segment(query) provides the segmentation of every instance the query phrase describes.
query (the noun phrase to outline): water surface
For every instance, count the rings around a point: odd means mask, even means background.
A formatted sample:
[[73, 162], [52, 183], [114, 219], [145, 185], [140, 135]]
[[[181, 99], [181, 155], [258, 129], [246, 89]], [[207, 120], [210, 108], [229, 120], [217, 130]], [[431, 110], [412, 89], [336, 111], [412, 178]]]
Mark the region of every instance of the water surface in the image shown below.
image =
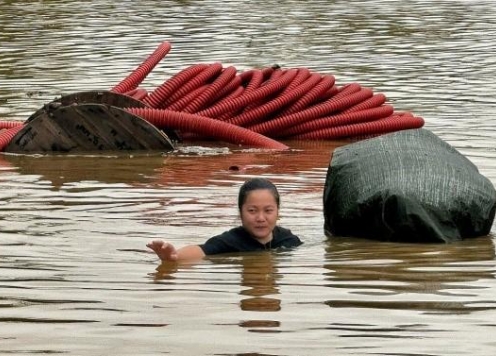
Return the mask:
[[[379, 243], [360, 239], [326, 238], [323, 233], [322, 189], [331, 151], [344, 142], [288, 142], [292, 150], [276, 154], [217, 142], [199, 142], [168, 154], [0, 156], [0, 354], [141, 355], [462, 355], [493, 355], [496, 308], [494, 235], [451, 245], [418, 245]], [[241, 70], [278, 64], [284, 67], [307, 67], [317, 72], [334, 74], [339, 84], [357, 82], [385, 94], [396, 109], [411, 111], [425, 119], [428, 128], [469, 157], [486, 177], [496, 184], [496, 129], [492, 115], [496, 106], [495, 60], [496, 11], [491, 1], [233, 1], [51, 1], [5, 1], [0, 4], [0, 120], [23, 120], [48, 101], [68, 92], [110, 89], [145, 59], [164, 40], [172, 42], [172, 50], [142, 85], [150, 90], [190, 64], [220, 62]], [[145, 243], [154, 238], [165, 238], [178, 245], [197, 243], [238, 223], [235, 201], [239, 185], [248, 177], [263, 175], [275, 180], [283, 197], [280, 223], [302, 237], [306, 243], [295, 251], [219, 256], [188, 266], [160, 265], [154, 255], [145, 252]]]

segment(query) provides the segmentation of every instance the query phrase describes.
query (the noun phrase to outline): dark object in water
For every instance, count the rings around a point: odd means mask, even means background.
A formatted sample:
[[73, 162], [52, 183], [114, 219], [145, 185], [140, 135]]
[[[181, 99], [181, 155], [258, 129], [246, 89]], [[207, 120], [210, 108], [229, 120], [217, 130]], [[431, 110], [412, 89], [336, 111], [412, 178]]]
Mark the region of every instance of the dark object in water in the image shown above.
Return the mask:
[[[130, 96], [109, 91], [83, 91], [64, 95], [43, 106], [31, 115], [26, 121], [27, 123], [40, 115], [60, 106], [60, 105], [67, 106], [74, 104], [104, 104], [121, 108], [142, 108], [147, 107], [145, 103]], [[174, 141], [179, 141], [177, 134], [172, 130], [163, 130], [169, 138]]]
[[27, 123], [40, 115], [60, 106], [67, 106], [75, 104], [105, 104], [119, 108], [134, 107], [146, 107], [146, 105], [140, 101], [128, 96], [107, 91], [83, 91], [85, 92], [80, 92], [64, 95], [56, 99], [45, 105], [33, 113], [26, 121]]
[[52, 102], [34, 117], [30, 118], [21, 130], [16, 134], [5, 148], [5, 152], [16, 152], [20, 153], [35, 152], [84, 152], [110, 150], [124, 150], [128, 151], [141, 150], [155, 150], [170, 151], [174, 149], [172, 142], [165, 134], [147, 121], [120, 108], [103, 104], [73, 104], [65, 106], [61, 103]]
[[481, 174], [473, 163], [454, 148], [426, 129], [414, 129], [401, 131], [339, 147], [334, 151], [327, 174], [324, 195], [324, 206], [325, 228], [327, 234], [360, 237], [386, 241], [417, 242], [450, 242], [489, 234], [494, 220], [496, 207], [496, 191], [491, 182]]

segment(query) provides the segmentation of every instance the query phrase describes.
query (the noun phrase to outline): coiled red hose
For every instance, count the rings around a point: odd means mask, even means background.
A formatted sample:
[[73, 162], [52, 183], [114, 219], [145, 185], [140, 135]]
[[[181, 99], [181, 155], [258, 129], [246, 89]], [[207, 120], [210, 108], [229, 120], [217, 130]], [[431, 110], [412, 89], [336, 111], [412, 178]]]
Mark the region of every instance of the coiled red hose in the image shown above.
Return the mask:
[[421, 118], [408, 115], [397, 115], [384, 119], [371, 122], [360, 123], [340, 126], [327, 128], [293, 136], [294, 139], [313, 140], [324, 140], [371, 135], [388, 133], [400, 130], [419, 128], [424, 125], [424, 120]]
[[297, 125], [284, 130], [276, 135], [278, 137], [288, 137], [302, 134], [313, 131], [319, 131], [323, 129], [333, 127], [366, 121], [373, 121], [389, 117], [393, 114], [394, 108], [390, 105], [386, 105], [378, 107], [354, 112], [345, 112], [332, 116], [324, 117]]
[[266, 78], [270, 78], [274, 70], [271, 67], [271, 71], [265, 72], [265, 73], [261, 70], [250, 70], [245, 72], [240, 75], [240, 77], [242, 80], [243, 84], [248, 83], [246, 86], [246, 91], [247, 93], [252, 91], [255, 89], [259, 88], [263, 82]]
[[[181, 136], [210, 138], [268, 148], [285, 149], [286, 145], [276, 142], [274, 138], [318, 140], [341, 138], [363, 138], [397, 130], [422, 127], [424, 120], [409, 113], [397, 113], [392, 106], [386, 104], [387, 98], [382, 94], [374, 94], [370, 88], [363, 88], [357, 82], [337, 86], [334, 75], [313, 73], [307, 68], [297, 68], [283, 69], [278, 66], [248, 70], [238, 74], [234, 66], [224, 68], [221, 63], [191, 65], [165, 81], [151, 92], [138, 87], [143, 80], [171, 49], [169, 42], [163, 42], [139, 67], [110, 91], [121, 93], [143, 102], [149, 109], [128, 108], [131, 113], [140, 116], [168, 132], [168, 128]], [[5, 128], [16, 127], [19, 123], [3, 123]], [[7, 130], [0, 134], [7, 136]]]
[[24, 123], [19, 121], [8, 121], [0, 120], [0, 129], [8, 129], [24, 125]]
[[[366, 130], [370, 130], [370, 135], [374, 135], [385, 129], [385, 132], [423, 126], [423, 119], [409, 114], [395, 114], [392, 105], [385, 105], [386, 97], [382, 94], [374, 94], [369, 88], [363, 88], [357, 83], [350, 83], [339, 87], [335, 85], [335, 78], [331, 75], [318, 76], [312, 73], [306, 68], [283, 70], [278, 66], [249, 70], [236, 76], [234, 67], [224, 69], [218, 62], [212, 65], [198, 64], [185, 69], [165, 82], [150, 94], [137, 91], [131, 95], [136, 98], [140, 96], [147, 106], [155, 108], [163, 108], [190, 113], [196, 113], [195, 120], [212, 118], [232, 124], [226, 127], [241, 126], [247, 127], [253, 132], [276, 137], [318, 139], [357, 135], [368, 136]], [[211, 130], [203, 134], [189, 124], [179, 129], [185, 133], [192, 132], [197, 136], [207, 136], [218, 137]], [[169, 111], [167, 115], [155, 113], [152, 117], [173, 116]], [[218, 134], [226, 136], [225, 132]]]
[[362, 89], [360, 84], [356, 83], [350, 83], [345, 85], [339, 89], [335, 96], [335, 99], [339, 99], [350, 94], [356, 93]]
[[194, 113], [208, 103], [210, 103], [214, 96], [233, 79], [236, 74], [236, 69], [231, 66], [222, 71], [222, 73], [208, 86], [206, 90], [196, 97], [189, 105], [185, 107], [183, 111], [190, 113]]
[[275, 80], [276, 80], [282, 76], [285, 72], [285, 71], [280, 69], [276, 69], [271, 73], [270, 74], [268, 82]]
[[337, 94], [339, 93], [339, 88], [335, 85], [334, 85], [322, 95], [323, 96], [319, 98], [320, 100], [318, 101], [322, 102], [331, 98]]
[[[295, 113], [305, 108], [309, 105], [314, 102], [334, 86], [335, 82], [334, 76], [330, 75], [324, 75], [319, 83], [315, 87], [311, 88], [308, 92], [303, 94], [299, 99], [290, 106], [285, 109], [279, 116], [283, 116]], [[337, 87], [336, 90], [337, 93]]]
[[[382, 130], [386, 131], [422, 126], [424, 119], [402, 115], [394, 115], [394, 108], [390, 105], [385, 105], [386, 97], [382, 94], [374, 94], [369, 88], [363, 88], [357, 83], [350, 83], [337, 88], [334, 76], [313, 74], [306, 68], [284, 70], [274, 67], [249, 70], [236, 76], [234, 67], [223, 69], [217, 62], [212, 65], [192, 66], [166, 82], [145, 98], [145, 103], [152, 107], [168, 108], [174, 110], [155, 112], [147, 112], [145, 119], [152, 120], [154, 125], [171, 125], [170, 129], [179, 130], [184, 134], [225, 139], [229, 136], [224, 130], [231, 130], [235, 127], [248, 127], [250, 131], [274, 137], [319, 139], [350, 134], [354, 136], [354, 127], [359, 135], [373, 135]], [[218, 129], [222, 131], [217, 133], [208, 126], [208, 133], [198, 129], [200, 120], [207, 121], [212, 125], [209, 119], [220, 121], [227, 121], [228, 125]], [[195, 126], [189, 123], [181, 126], [175, 120], [179, 119], [195, 121]], [[180, 115], [179, 111], [198, 115], [188, 116]], [[364, 133], [360, 132], [361, 128], [366, 128]]]
[[250, 125], [254, 124], [261, 119], [274, 112], [297, 99], [307, 92], [321, 80], [320, 75], [314, 74], [309, 77], [305, 82], [295, 87], [290, 91], [283, 93], [275, 99], [253, 109], [245, 112], [227, 121], [235, 125], [242, 126]]
[[281, 92], [281, 96], [282, 95], [286, 94], [296, 88], [308, 79], [311, 75], [310, 71], [306, 68], [300, 68], [296, 70], [298, 71], [298, 73], [285, 89]]
[[25, 125], [20, 125], [4, 130], [0, 132], [0, 151], [4, 151], [5, 147], [10, 143], [13, 138], [24, 126]]
[[221, 63], [213, 63], [206, 68], [195, 76], [182, 86], [172, 95], [157, 107], [164, 108], [169, 105], [167, 103], [172, 103], [186, 95], [197, 88], [203, 85], [208, 83], [221, 73], [223, 69]]
[[130, 96], [137, 100], [143, 100], [148, 96], [148, 92], [146, 89], [138, 88], [137, 87], [136, 91]]
[[199, 112], [198, 113], [199, 115], [209, 117], [214, 117], [232, 110], [238, 109], [247, 105], [252, 102], [274, 94], [281, 90], [296, 76], [297, 72], [296, 70], [289, 70], [278, 78], [272, 81], [268, 84], [260, 87], [248, 93], [246, 91], [240, 96], [232, 100], [225, 103], [225, 105], [215, 105]]
[[360, 103], [345, 110], [343, 111], [346, 113], [351, 112], [355, 112], [369, 109], [373, 108], [378, 107], [386, 102], [386, 96], [380, 93], [379, 94], [375, 94], [370, 98]]
[[283, 130], [299, 123], [305, 122], [338, 111], [343, 110], [373, 96], [372, 90], [365, 88], [346, 96], [344, 95], [354, 91], [352, 90], [342, 91], [330, 99], [323, 103], [300, 112], [255, 125], [248, 128], [254, 131], [262, 134], [269, 135], [275, 132]]
[[232, 93], [238, 89], [239, 89], [242, 84], [241, 76], [237, 75], [231, 80], [232, 81], [220, 90], [216, 94], [213, 98], [213, 101], [217, 101], [224, 98]]
[[[240, 96], [246, 91], [244, 87], [241, 86], [236, 90], [217, 103], [219, 105], [224, 105], [228, 102], [235, 98]], [[223, 121], [227, 121], [227, 120], [236, 115], [234, 114], [238, 112], [238, 108], [233, 110], [229, 111], [218, 117], [216, 119]]]
[[208, 84], [199, 87], [187, 94], [182, 97], [167, 107], [168, 110], [179, 111], [181, 111], [196, 98], [200, 95], [208, 88]]
[[139, 86], [144, 79], [152, 70], [167, 54], [171, 48], [171, 44], [168, 42], [162, 42], [158, 47], [146, 60], [127, 77], [114, 87], [110, 91], [117, 93], [124, 93], [133, 89]]
[[288, 146], [272, 139], [238, 126], [206, 117], [202, 117], [198, 115], [181, 112], [177, 112], [165, 109], [137, 108], [128, 108], [126, 110], [135, 115], [140, 116], [159, 128], [165, 128], [183, 130], [188, 132], [197, 133], [207, 136], [212, 136], [224, 141], [236, 144], [244, 144], [261, 148], [283, 150], [288, 149]]
[[[272, 79], [271, 78], [274, 72], [274, 70], [266, 72], [259, 70], [254, 70], [249, 78], [249, 80], [246, 85], [246, 89], [244, 90], [243, 95], [250, 93], [259, 88], [264, 84], [270, 83]], [[258, 98], [250, 102], [245, 106], [236, 108], [227, 112], [222, 115], [222, 120], [227, 120], [245, 110], [249, 110], [256, 106], [262, 98]], [[283, 73], [280, 70], [279, 73]]]
[[158, 107], [163, 101], [166, 106], [169, 102], [165, 100], [173, 93], [182, 85], [208, 67], [208, 65], [204, 64], [199, 64], [187, 68], [181, 71], [165, 82], [154, 90], [144, 101], [144, 103], [151, 107]]

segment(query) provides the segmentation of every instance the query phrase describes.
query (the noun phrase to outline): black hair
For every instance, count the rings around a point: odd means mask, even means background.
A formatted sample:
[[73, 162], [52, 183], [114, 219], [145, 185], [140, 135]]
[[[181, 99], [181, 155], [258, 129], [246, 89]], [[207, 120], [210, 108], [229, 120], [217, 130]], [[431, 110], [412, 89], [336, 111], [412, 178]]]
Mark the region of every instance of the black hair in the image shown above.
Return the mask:
[[246, 181], [241, 187], [239, 191], [238, 200], [238, 207], [240, 211], [247, 198], [247, 196], [250, 192], [255, 190], [264, 189], [269, 190], [274, 197], [276, 201], [277, 209], [280, 205], [280, 198], [279, 193], [277, 188], [270, 180], [263, 178], [254, 178]]

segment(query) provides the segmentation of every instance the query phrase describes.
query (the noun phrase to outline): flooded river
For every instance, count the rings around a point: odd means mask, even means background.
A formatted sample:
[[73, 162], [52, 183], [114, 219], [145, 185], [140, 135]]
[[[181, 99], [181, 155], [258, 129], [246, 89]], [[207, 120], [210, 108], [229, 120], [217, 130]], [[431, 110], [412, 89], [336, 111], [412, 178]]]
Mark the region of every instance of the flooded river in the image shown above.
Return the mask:
[[[322, 189], [331, 151], [344, 142], [286, 142], [292, 150], [276, 154], [218, 142], [198, 142], [168, 154], [140, 154], [0, 156], [0, 355], [58, 354], [89, 355], [495, 355], [496, 297], [494, 235], [449, 245], [418, 245], [386, 243], [338, 237], [329, 239], [323, 234]], [[170, 41], [173, 49], [142, 84], [151, 90], [189, 64], [219, 62], [243, 70], [279, 64], [283, 67], [306, 67], [317, 72], [334, 74], [338, 84], [357, 82], [387, 96], [396, 110], [408, 110], [425, 119], [427, 128], [458, 149], [477, 165], [482, 173], [496, 185], [496, 125], [493, 118], [496, 107], [496, 8], [491, 1], [283, 1], [53, 1], [0, 2], [0, 120], [24, 120], [35, 110], [60, 95], [85, 90], [108, 90], [125, 77], [163, 41]], [[198, 243], [239, 223], [235, 202], [238, 189], [246, 177], [267, 176], [279, 186], [282, 197], [281, 225], [288, 227], [306, 242], [299, 248], [288, 252], [217, 256], [189, 266], [162, 265], [144, 246], [150, 239], [165, 238], [179, 246]]]

